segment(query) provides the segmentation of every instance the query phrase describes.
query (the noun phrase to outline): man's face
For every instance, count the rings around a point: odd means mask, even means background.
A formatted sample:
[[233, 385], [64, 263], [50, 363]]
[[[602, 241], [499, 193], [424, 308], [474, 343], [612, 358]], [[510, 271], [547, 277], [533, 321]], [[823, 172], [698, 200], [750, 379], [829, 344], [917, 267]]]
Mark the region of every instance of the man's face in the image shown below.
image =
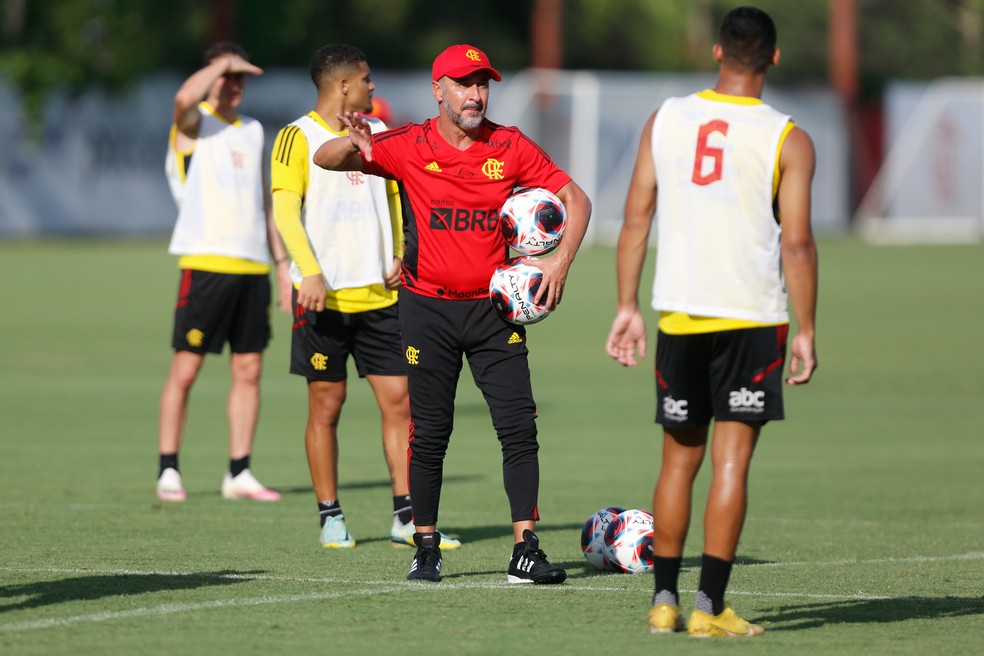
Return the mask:
[[368, 114], [372, 109], [372, 98], [375, 88], [367, 62], [361, 61], [358, 66], [350, 69], [344, 82], [347, 91], [346, 104], [354, 111]]
[[486, 115], [489, 92], [489, 78], [486, 72], [476, 72], [464, 78], [453, 78], [445, 76], [438, 82], [438, 88], [440, 95], [439, 100], [445, 112], [454, 123], [461, 129], [467, 131], [478, 127]]
[[217, 99], [220, 106], [225, 106], [233, 108], [238, 108], [242, 101], [244, 94], [246, 74], [242, 73], [227, 73], [220, 77], [213, 85], [212, 91]]

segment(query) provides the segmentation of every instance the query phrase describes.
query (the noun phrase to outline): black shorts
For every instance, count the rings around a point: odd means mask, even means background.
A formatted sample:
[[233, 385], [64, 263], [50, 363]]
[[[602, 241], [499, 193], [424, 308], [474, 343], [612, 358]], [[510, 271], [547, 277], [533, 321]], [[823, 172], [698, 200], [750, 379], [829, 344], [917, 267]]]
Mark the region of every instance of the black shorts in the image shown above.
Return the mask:
[[402, 352], [397, 304], [380, 309], [356, 313], [346, 313], [329, 309], [318, 312], [306, 311], [297, 305], [297, 289], [291, 297], [295, 318], [292, 328], [291, 363], [289, 372], [305, 377], [309, 380], [332, 381], [346, 380], [348, 356], [353, 356], [359, 375], [406, 376], [406, 367]]
[[655, 370], [657, 398], [656, 422], [667, 428], [683, 428], [708, 424], [711, 419], [760, 423], [784, 418], [782, 379], [789, 325], [782, 325], [698, 334], [674, 335], [658, 332]]
[[175, 311], [172, 345], [176, 351], [188, 351], [201, 354], [221, 352], [227, 340], [233, 353], [245, 353], [262, 352], [268, 346], [271, 334], [270, 314], [271, 292], [269, 277], [264, 274], [230, 274], [184, 269], [181, 274], [177, 303]]
[[401, 324], [405, 356], [408, 366], [411, 412], [416, 435], [433, 434], [443, 438], [451, 432], [455, 395], [464, 355], [467, 359], [474, 381], [485, 397], [497, 430], [501, 436], [505, 426], [524, 424], [523, 432], [532, 432], [535, 440], [535, 409], [529, 368], [526, 329], [522, 326], [510, 324], [499, 317], [487, 298], [472, 300], [449, 300], [426, 297], [401, 288], [400, 292]]

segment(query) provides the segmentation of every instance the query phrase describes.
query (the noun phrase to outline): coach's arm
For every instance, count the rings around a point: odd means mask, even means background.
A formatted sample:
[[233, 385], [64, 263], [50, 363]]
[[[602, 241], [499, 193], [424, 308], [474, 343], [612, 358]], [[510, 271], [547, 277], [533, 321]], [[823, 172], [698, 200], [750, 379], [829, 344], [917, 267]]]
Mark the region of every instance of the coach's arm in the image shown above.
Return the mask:
[[353, 112], [347, 112], [336, 115], [349, 130], [349, 135], [328, 140], [319, 147], [313, 157], [313, 162], [318, 166], [324, 169], [338, 171], [363, 171], [362, 157], [371, 162], [372, 140], [372, 133], [368, 123], [360, 114]]

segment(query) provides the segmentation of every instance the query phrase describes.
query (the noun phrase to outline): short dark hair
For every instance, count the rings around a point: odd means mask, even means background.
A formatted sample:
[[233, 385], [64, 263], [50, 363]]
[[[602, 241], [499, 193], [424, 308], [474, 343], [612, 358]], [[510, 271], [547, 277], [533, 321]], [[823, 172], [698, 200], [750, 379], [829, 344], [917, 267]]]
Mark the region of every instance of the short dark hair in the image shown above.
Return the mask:
[[724, 62], [734, 67], [756, 73], [764, 73], [771, 64], [777, 41], [777, 32], [771, 17], [765, 12], [755, 7], [744, 6], [733, 9], [724, 18], [720, 29], [719, 40], [723, 53]]
[[249, 59], [247, 52], [243, 47], [233, 42], [226, 41], [222, 42], [218, 42], [210, 46], [204, 53], [204, 62], [206, 65], [210, 63], [216, 58], [222, 55], [231, 54], [237, 55], [245, 60]]
[[312, 80], [316, 87], [320, 86], [319, 82], [323, 77], [331, 75], [343, 67], [357, 66], [361, 62], [367, 61], [365, 54], [357, 47], [345, 44], [329, 44], [318, 49], [311, 58], [309, 70]]

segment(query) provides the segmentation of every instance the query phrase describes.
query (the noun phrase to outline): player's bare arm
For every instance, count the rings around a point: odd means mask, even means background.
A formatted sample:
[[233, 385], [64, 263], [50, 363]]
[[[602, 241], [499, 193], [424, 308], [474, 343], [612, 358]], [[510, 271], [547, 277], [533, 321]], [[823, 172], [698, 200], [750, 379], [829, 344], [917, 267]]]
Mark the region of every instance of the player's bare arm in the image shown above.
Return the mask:
[[526, 258], [528, 263], [541, 269], [543, 276], [539, 290], [535, 300], [553, 310], [561, 301], [569, 270], [584, 237], [590, 219], [591, 203], [587, 195], [575, 182], [571, 181], [559, 190], [556, 195], [564, 204], [567, 214], [567, 223], [560, 243], [550, 256], [542, 259]]
[[394, 257], [392, 266], [389, 271], [385, 272], [384, 279], [384, 285], [386, 289], [398, 289], [401, 284], [401, 278], [402, 258]]
[[656, 207], [657, 191], [655, 170], [650, 147], [652, 127], [656, 114], [654, 111], [643, 128], [625, 205], [623, 223], [618, 241], [616, 258], [617, 292], [616, 314], [606, 344], [606, 353], [625, 367], [637, 365], [636, 354], [643, 360], [646, 355], [647, 334], [645, 323], [639, 307], [638, 296], [639, 283], [647, 249], [652, 219]]
[[313, 162], [318, 166], [327, 170], [344, 171], [362, 171], [362, 158], [359, 154], [360, 150], [367, 161], [372, 161], [372, 133], [368, 122], [359, 114], [355, 112], [344, 112], [336, 115], [349, 131], [349, 135], [328, 140], [320, 146], [313, 156]]
[[815, 153], [812, 141], [805, 131], [795, 127], [786, 138], [780, 156], [780, 183], [778, 191], [779, 215], [782, 227], [782, 259], [786, 283], [797, 325], [797, 332], [790, 342], [790, 375], [786, 380], [787, 384], [796, 385], [808, 383], [818, 365], [815, 346], [815, 323], [818, 283], [818, 256], [810, 222], [811, 185], [815, 167]]
[[202, 118], [197, 110], [198, 103], [208, 95], [214, 83], [225, 74], [239, 74], [260, 75], [264, 71], [236, 54], [225, 54], [214, 59], [207, 65], [189, 77], [176, 92], [173, 119], [180, 133], [190, 139], [196, 139]]

